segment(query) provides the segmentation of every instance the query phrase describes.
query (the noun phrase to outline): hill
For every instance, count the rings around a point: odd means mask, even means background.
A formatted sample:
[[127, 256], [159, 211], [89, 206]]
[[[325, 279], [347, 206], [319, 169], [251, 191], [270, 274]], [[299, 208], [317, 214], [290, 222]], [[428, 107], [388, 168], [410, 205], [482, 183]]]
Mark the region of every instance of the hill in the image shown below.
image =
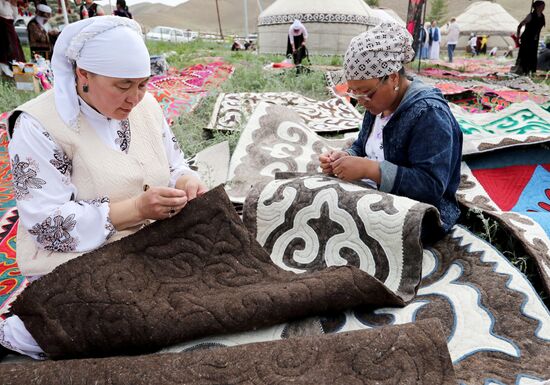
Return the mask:
[[[133, 14], [135, 19], [145, 26], [146, 29], [158, 25], [162, 25], [185, 29], [190, 29], [202, 32], [212, 32], [219, 33], [219, 31], [215, 0], [189, 0], [189, 1], [174, 7], [159, 4], [143, 3], [132, 6], [130, 10]], [[225, 34], [244, 34], [244, 25], [243, 0], [219, 0], [220, 17], [222, 26], [222, 32]], [[264, 9], [276, 0], [264, 0], [260, 1], [248, 0], [248, 23], [249, 33], [257, 32], [257, 19], [260, 12], [259, 3]]]
[[[190, 29], [205, 32], [219, 32], [215, 0], [190, 0], [178, 6], [174, 7], [159, 4], [143, 3], [132, 6], [130, 10], [136, 19], [147, 29], [159, 25], [163, 25], [185, 29]], [[243, 0], [218, 0], [223, 34], [244, 34]], [[513, 16], [519, 21], [526, 16], [530, 8], [531, 0], [497, 0], [496, 2], [501, 5]], [[265, 9], [276, 0], [248, 0], [248, 17], [249, 33], [257, 32], [257, 19], [260, 12], [259, 4]], [[402, 19], [406, 19], [408, 0], [379, 0], [380, 6], [394, 9]], [[447, 17], [457, 16], [461, 13], [471, 4], [473, 0], [448, 0]], [[428, 9], [427, 14], [429, 14], [431, 1], [428, 1]], [[550, 21], [547, 26], [545, 31], [550, 31]]]

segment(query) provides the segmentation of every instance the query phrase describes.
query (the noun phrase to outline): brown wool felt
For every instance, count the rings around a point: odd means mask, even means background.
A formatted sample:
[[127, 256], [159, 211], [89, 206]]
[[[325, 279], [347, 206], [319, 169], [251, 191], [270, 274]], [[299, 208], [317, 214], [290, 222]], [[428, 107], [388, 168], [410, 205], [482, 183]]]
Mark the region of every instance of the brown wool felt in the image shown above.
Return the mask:
[[439, 321], [433, 319], [412, 324], [314, 337], [304, 337], [281, 341], [256, 343], [227, 348], [218, 348], [173, 354], [163, 354], [133, 357], [120, 357], [47, 362], [32, 364], [0, 365], [0, 382], [4, 385], [69, 385], [90, 384], [99, 385], [202, 384], [308, 384], [361, 385], [367, 384], [388, 385], [392, 384], [409, 385], [447, 385], [456, 384], [453, 368]]
[[163, 347], [201, 337], [253, 329], [325, 312], [348, 309], [360, 305], [387, 306], [403, 306], [403, 301], [386, 288], [380, 281], [355, 267], [333, 267], [321, 271], [297, 275], [274, 266], [268, 254], [249, 233], [236, 213], [221, 186], [192, 201], [177, 215], [170, 219], [158, 221], [132, 235], [68, 262], [31, 284], [14, 303], [13, 309], [45, 352], [52, 358], [73, 357], [92, 357], [153, 352]]

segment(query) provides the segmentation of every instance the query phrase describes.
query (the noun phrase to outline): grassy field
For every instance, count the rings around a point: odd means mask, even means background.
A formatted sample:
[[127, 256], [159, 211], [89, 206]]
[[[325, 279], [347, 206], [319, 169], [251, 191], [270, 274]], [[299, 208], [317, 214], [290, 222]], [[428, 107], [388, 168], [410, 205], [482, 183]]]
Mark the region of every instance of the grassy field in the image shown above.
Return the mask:
[[[213, 57], [217, 57], [235, 66], [235, 71], [231, 78], [202, 101], [192, 113], [181, 116], [174, 122], [173, 129], [185, 153], [188, 157], [211, 145], [228, 140], [232, 150], [238, 139], [238, 133], [233, 134], [215, 133], [211, 137], [203, 129], [209, 122], [216, 98], [220, 92], [259, 92], [294, 91], [309, 97], [322, 100], [329, 98], [324, 76], [324, 70], [315, 68], [330, 66], [341, 66], [341, 57], [311, 57], [313, 71], [308, 74], [297, 76], [294, 70], [280, 73], [265, 71], [262, 67], [271, 62], [279, 62], [285, 57], [273, 55], [260, 55], [250, 52], [230, 52], [229, 43], [224, 44], [199, 40], [188, 44], [147, 43], [151, 54], [167, 54], [170, 65], [180, 68], [199, 63], [203, 63]], [[489, 241], [507, 257], [516, 266], [529, 277], [535, 288], [541, 295], [548, 307], [550, 301], [544, 295], [533, 264], [523, 248], [496, 222], [480, 213], [472, 211], [464, 211], [460, 222], [475, 232], [478, 236]], [[0, 112], [11, 110], [23, 102], [35, 96], [34, 94], [16, 91], [11, 81], [2, 80], [0, 84]]]

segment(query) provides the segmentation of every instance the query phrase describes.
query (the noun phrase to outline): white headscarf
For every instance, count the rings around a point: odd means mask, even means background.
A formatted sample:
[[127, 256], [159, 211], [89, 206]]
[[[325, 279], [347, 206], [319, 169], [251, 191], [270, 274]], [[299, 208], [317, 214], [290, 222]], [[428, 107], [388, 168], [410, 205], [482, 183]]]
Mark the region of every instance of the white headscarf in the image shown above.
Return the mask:
[[293, 25], [292, 23], [291, 28], [296, 30], [301, 29], [303, 25], [300, 20], [296, 19], [293, 21]]
[[55, 80], [54, 92], [57, 110], [65, 123], [75, 128], [80, 110], [76, 88], [74, 65], [98, 75], [119, 78], [142, 78], [150, 76], [150, 63], [149, 54], [144, 42], [139, 24], [131, 19], [114, 16], [101, 16], [82, 20], [71, 24], [64, 28], [56, 42], [52, 63], [52, 68]]
[[382, 77], [398, 71], [402, 68], [404, 64], [413, 60], [415, 55], [412, 45], [413, 38], [409, 32], [403, 27], [395, 23], [382, 23], [352, 39], [344, 57], [344, 71], [347, 80], [365, 80]]
[[38, 4], [37, 6], [37, 10], [43, 12], [52, 14], [52, 8], [44, 4]]

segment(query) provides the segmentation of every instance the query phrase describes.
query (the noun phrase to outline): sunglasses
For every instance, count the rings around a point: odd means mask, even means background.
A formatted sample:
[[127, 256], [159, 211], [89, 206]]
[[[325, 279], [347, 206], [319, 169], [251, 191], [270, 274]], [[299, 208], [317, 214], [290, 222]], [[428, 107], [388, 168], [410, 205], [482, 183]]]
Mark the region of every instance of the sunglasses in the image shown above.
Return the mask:
[[360, 94], [350, 90], [350, 91], [347, 92], [343, 95], [358, 100], [371, 101], [377, 91], [382, 84], [388, 79], [388, 75], [385, 75], [385, 76], [379, 79], [379, 81], [375, 87], [371, 90], [369, 92]]

